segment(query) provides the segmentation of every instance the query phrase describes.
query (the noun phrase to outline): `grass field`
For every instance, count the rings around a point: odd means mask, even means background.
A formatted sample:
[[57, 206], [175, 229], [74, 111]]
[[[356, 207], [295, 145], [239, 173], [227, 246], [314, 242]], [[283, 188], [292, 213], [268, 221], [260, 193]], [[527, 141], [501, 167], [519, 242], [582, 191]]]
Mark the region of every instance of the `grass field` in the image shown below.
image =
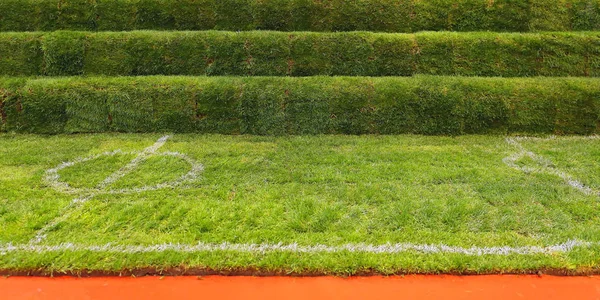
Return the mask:
[[454, 272], [466, 273], [555, 271], [587, 273], [598, 272], [600, 257], [600, 139], [593, 137], [507, 138], [499, 136], [430, 137], [420, 136], [321, 136], [271, 137], [204, 135], [114, 134], [49, 136], [0, 134], [0, 268], [2, 273], [35, 272], [76, 272], [99, 271], [115, 272], [147, 268], [162, 270], [174, 269], [322, 274]]

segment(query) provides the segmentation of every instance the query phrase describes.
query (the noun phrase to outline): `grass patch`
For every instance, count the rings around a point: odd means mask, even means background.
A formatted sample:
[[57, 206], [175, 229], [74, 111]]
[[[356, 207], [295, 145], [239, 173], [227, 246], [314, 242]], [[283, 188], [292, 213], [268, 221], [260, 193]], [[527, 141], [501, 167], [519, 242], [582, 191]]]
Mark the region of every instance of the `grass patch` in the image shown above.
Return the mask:
[[[597, 195], [586, 195], [552, 174], [538, 173], [527, 174], [504, 163], [503, 159], [518, 150], [499, 136], [428, 137], [420, 136], [309, 136], [275, 137], [203, 135], [176, 135], [136, 168], [110, 185], [106, 189], [132, 188], [172, 181], [189, 171], [190, 165], [178, 157], [157, 155], [166, 152], [179, 152], [205, 166], [201, 176], [182, 186], [128, 194], [98, 194], [66, 215], [64, 208], [77, 196], [54, 190], [43, 181], [44, 172], [64, 162], [119, 149], [125, 152], [141, 151], [155, 143], [160, 135], [95, 135], [45, 136], [0, 134], [0, 237], [0, 269], [63, 271], [91, 270], [112, 271], [141, 268], [207, 268], [219, 270], [254, 269], [268, 271], [352, 274], [367, 270], [383, 273], [414, 272], [508, 272], [553, 269], [584, 269], [598, 267], [600, 235], [600, 203]], [[444, 245], [463, 248], [506, 246], [514, 247], [545, 246], [563, 243], [570, 239], [594, 243], [588, 247], [576, 247], [568, 252], [552, 251], [543, 254], [467, 255], [456, 253], [427, 253], [411, 250], [402, 253], [336, 252], [242, 252], [229, 250], [205, 251], [90, 251], [89, 247], [99, 245], [128, 246], [150, 246], [160, 244], [296, 244], [300, 246], [325, 245], [335, 247], [361, 243], [378, 245], [402, 243]], [[553, 162], [555, 166], [596, 190], [600, 189], [600, 178], [597, 171], [600, 139], [566, 138], [521, 140], [523, 147]], [[132, 159], [123, 154], [87, 161], [61, 170], [59, 179], [75, 186], [96, 187], [101, 179]], [[42, 228], [59, 216], [65, 216], [64, 220], [48, 230], [46, 239], [36, 246], [50, 247], [69, 243], [89, 248], [40, 251], [6, 250], [6, 244], [25, 245]], [[522, 160], [519, 164], [532, 165], [535, 161]]]

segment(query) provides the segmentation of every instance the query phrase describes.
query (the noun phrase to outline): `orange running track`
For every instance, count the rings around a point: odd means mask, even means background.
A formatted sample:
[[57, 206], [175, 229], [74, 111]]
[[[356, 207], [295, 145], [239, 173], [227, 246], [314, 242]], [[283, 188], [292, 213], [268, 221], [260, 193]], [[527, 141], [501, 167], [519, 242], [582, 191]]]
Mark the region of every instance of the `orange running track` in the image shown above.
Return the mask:
[[7, 299], [200, 299], [375, 299], [600, 299], [600, 277], [513, 276], [509, 275], [474, 276], [411, 276], [338, 278], [332, 277], [224, 277], [218, 276], [196, 277], [143, 277], [139, 278], [109, 277], [83, 278], [63, 277], [55, 278], [33, 277], [16, 277], [0, 278], [0, 299]]

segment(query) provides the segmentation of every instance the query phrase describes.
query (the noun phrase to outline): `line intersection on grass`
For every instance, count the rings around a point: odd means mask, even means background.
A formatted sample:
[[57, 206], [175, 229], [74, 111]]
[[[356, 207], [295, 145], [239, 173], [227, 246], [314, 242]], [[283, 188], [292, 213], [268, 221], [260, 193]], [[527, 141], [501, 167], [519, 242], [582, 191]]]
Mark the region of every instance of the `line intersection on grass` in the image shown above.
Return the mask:
[[180, 153], [174, 152], [164, 152], [163, 155], [177, 157], [186, 161], [191, 165], [191, 170], [186, 174], [174, 182], [158, 184], [154, 186], [136, 188], [132, 189], [110, 190], [108, 187], [138, 167], [138, 165], [149, 157], [157, 154], [157, 150], [162, 147], [171, 136], [165, 135], [157, 140], [154, 144], [137, 153], [136, 157], [124, 166], [119, 169], [108, 176], [94, 188], [87, 190], [73, 189], [66, 183], [59, 181], [60, 177], [58, 171], [64, 168], [68, 167], [106, 155], [124, 154], [120, 150], [99, 154], [90, 157], [64, 163], [55, 168], [46, 171], [45, 181], [51, 186], [60, 191], [73, 192], [83, 194], [74, 199], [65, 207], [61, 211], [60, 216], [52, 220], [35, 233], [35, 237], [30, 240], [28, 244], [38, 244], [46, 238], [47, 232], [68, 218], [83, 207], [85, 203], [100, 194], [112, 194], [117, 193], [140, 192], [175, 186], [188, 180], [193, 179], [203, 170], [203, 166], [197, 163], [188, 157]]
[[[563, 243], [544, 246], [517, 246], [463, 247], [440, 244], [389, 243], [377, 245], [357, 243], [348, 243], [335, 246], [322, 244], [306, 245], [277, 243], [273, 244], [267, 243], [256, 244], [250, 243], [209, 243], [199, 242], [195, 244], [168, 243], [149, 245], [121, 245], [109, 243], [101, 245], [86, 245], [70, 243], [63, 243], [56, 245], [45, 245], [40, 243], [45, 241], [48, 232], [80, 210], [87, 201], [104, 192], [111, 193], [108, 187], [135, 169], [139, 164], [150, 156], [157, 154], [157, 150], [162, 147], [171, 136], [163, 136], [152, 145], [137, 153], [136, 157], [124, 166], [109, 175], [97, 186], [72, 200], [70, 204], [63, 208], [60, 216], [54, 219], [41, 228], [27, 244], [9, 244], [0, 245], [0, 254], [15, 252], [29, 252], [44, 253], [64, 251], [79, 251], [117, 253], [142, 253], [171, 251], [188, 253], [222, 251], [228, 251], [248, 253], [288, 252], [293, 253], [336, 253], [340, 252], [386, 254], [393, 254], [411, 251], [428, 254], [439, 253], [451, 253], [471, 256], [490, 255], [524, 255], [562, 253], [568, 252], [578, 247], [590, 247], [599, 243], [570, 239]], [[565, 180], [571, 186], [589, 195], [598, 192], [584, 185], [570, 175], [555, 168], [551, 161], [526, 149], [520, 142], [536, 138], [518, 137], [508, 137], [506, 142], [519, 150], [502, 160], [508, 166], [527, 173], [536, 173], [543, 172], [557, 176]], [[46, 172], [46, 181], [59, 190], [76, 192], [65, 183], [59, 181], [58, 171], [63, 168], [72, 166], [77, 163], [88, 161], [90, 157], [65, 163]], [[179, 179], [183, 180], [195, 177], [204, 167], [183, 154], [173, 152], [163, 152], [185, 160], [192, 165], [192, 171]], [[529, 157], [539, 164], [540, 168], [525, 167], [518, 165], [517, 161], [525, 156]], [[100, 155], [112, 155], [125, 153], [118, 150], [111, 152], [107, 152]], [[139, 192], [143, 189], [126, 190], [126, 192]], [[91, 157], [91, 159], [99, 158], [99, 154]], [[592, 140], [597, 137], [587, 137]]]

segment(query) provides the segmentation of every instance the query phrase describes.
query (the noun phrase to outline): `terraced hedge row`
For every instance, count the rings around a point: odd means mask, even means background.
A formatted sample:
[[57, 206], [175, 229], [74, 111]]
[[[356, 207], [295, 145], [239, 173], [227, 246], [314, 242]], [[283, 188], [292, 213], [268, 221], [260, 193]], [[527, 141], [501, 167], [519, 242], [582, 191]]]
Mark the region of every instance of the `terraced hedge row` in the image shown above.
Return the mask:
[[408, 76], [416, 74], [519, 77], [530, 76], [600, 76], [600, 32], [562, 33], [472, 33], [428, 32], [413, 34], [396, 34], [357, 32], [345, 33], [270, 32], [258, 31], [240, 33], [216, 31], [188, 32], [166, 32], [148, 31], [95, 33], [61, 31], [52, 33], [0, 33], [0, 74], [6, 75], [215, 75], [292, 76], [335, 75], [370, 76]]
[[555, 31], [600, 29], [600, 0], [355, 0], [351, 1], [345, 0], [1, 0], [0, 5], [0, 31], [49, 31], [62, 29], [112, 31], [143, 29], [186, 30], [246, 30], [261, 29], [285, 31], [350, 31], [413, 32], [427, 30], [479, 31], [483, 30], [498, 31]]
[[0, 112], [3, 131], [47, 133], [98, 132], [157, 132], [166, 131], [208, 133], [278, 135], [293, 134], [390, 134], [407, 133], [456, 135], [471, 133], [565, 133], [588, 134], [600, 132], [600, 79], [564, 78], [541, 78], [517, 79], [424, 76], [385, 78], [361, 77], [306, 77], [302, 78], [268, 77], [160, 77], [93, 77], [85, 78], [77, 77], [44, 79], [0, 78]]

